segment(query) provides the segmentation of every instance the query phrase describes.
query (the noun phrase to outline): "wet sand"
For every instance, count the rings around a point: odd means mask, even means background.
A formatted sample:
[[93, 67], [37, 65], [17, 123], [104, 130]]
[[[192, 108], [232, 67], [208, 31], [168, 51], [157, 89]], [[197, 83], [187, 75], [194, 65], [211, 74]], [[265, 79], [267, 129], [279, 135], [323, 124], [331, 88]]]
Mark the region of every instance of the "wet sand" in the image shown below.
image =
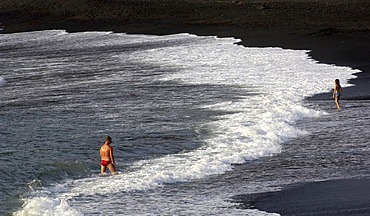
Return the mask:
[[233, 198], [241, 203], [240, 208], [255, 208], [270, 212], [278, 213], [282, 215], [315, 215], [338, 216], [361, 215], [365, 216], [370, 214], [370, 179], [352, 179], [350, 180], [336, 180], [319, 182], [315, 182], [293, 185], [278, 192], [272, 192], [254, 195], [239, 195]]
[[[63, 1], [53, 0], [42, 1], [22, 0], [3, 0], [0, 4], [0, 21], [5, 28], [0, 33], [7, 33], [51, 29], [65, 29], [70, 32], [95, 30], [160, 35], [179, 33], [190, 33], [200, 35], [215, 35], [221, 37], [233, 37], [242, 39], [241, 45], [252, 47], [277, 47], [310, 50], [309, 55], [319, 62], [351, 67], [362, 71], [357, 78], [349, 81], [356, 86], [344, 89], [343, 100], [370, 100], [370, 26], [370, 2], [366, 0], [276, 0], [265, 1], [231, 0], [218, 1], [204, 0], [197, 1], [193, 0], [173, 1], [169, 0], [115, 0], [97, 1], [67, 0]], [[356, 180], [340, 180], [293, 185], [279, 192], [254, 195], [240, 195], [236, 197], [242, 208], [256, 208], [269, 212], [278, 212], [284, 215], [370, 215], [370, 179], [358, 179]], [[310, 100], [332, 100], [330, 93], [313, 96]]]

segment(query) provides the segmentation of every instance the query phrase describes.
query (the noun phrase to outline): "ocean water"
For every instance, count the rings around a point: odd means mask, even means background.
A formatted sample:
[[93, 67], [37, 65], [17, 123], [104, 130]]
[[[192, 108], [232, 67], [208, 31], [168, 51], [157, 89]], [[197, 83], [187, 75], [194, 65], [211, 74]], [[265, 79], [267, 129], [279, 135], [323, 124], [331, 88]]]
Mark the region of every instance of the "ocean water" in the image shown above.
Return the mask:
[[[34, 32], [0, 35], [0, 204], [0, 215], [268, 215], [278, 215], [254, 209], [241, 209], [233, 198], [236, 195], [278, 190], [283, 186], [291, 183], [368, 176], [370, 160], [366, 157], [369, 152], [368, 113], [369, 101], [344, 101], [342, 111], [337, 111], [333, 99], [308, 101], [304, 98], [332, 90], [334, 79], [340, 79], [344, 88], [357, 71], [350, 68], [323, 64], [309, 58], [307, 50], [289, 50], [278, 48], [247, 48], [236, 44], [240, 40], [233, 38], [203, 37], [187, 34], [163, 36], [131, 35], [121, 33], [99, 32], [68, 33], [60, 30]], [[100, 175], [99, 150], [106, 135], [111, 135], [119, 174], [105, 177]]]

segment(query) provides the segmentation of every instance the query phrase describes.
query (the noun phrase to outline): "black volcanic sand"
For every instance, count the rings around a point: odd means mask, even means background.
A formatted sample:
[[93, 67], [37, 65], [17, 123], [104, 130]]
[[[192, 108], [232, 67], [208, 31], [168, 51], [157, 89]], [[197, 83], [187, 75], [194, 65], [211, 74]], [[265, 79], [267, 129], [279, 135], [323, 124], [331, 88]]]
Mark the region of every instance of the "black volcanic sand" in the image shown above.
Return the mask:
[[336, 180], [320, 182], [314, 182], [291, 186], [284, 190], [277, 192], [270, 192], [261, 194], [249, 195], [238, 195], [234, 197], [235, 201], [241, 203], [238, 208], [255, 208], [271, 212], [278, 213], [285, 216], [292, 215], [320, 215], [331, 216], [366, 215], [370, 214], [370, 179], [352, 179], [350, 180]]
[[[363, 72], [357, 74], [357, 78], [349, 81], [356, 86], [344, 89], [343, 100], [370, 100], [370, 1], [364, 0], [217, 0], [83, 0], [0, 0], [0, 21], [5, 28], [0, 33], [10, 33], [26, 31], [53, 29], [64, 29], [70, 32], [95, 30], [145, 34], [165, 35], [184, 32], [200, 35], [215, 35], [221, 37], [233, 37], [242, 39], [241, 44], [248, 47], [279, 47], [293, 49], [310, 50], [309, 55], [319, 62], [358, 69]], [[340, 180], [293, 185], [278, 192], [253, 195], [239, 195], [233, 198], [240, 203], [240, 208], [256, 208], [269, 212], [278, 212], [284, 215], [370, 215], [370, 180], [364, 179], [356, 180]], [[308, 100], [332, 100], [330, 93], [324, 93], [313, 97]]]

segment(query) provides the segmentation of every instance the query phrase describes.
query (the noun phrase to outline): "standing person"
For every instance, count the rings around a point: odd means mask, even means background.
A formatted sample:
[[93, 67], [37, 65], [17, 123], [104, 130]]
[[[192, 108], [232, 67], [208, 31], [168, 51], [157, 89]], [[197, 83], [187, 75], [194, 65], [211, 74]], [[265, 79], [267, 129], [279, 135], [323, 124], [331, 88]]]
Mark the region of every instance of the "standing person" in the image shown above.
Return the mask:
[[340, 83], [339, 79], [336, 79], [335, 82], [333, 94], [333, 99], [334, 97], [336, 105], [338, 109], [339, 110], [340, 110], [340, 106], [339, 101], [341, 94], [343, 93], [342, 88], [340, 84]]
[[100, 149], [101, 165], [101, 174], [105, 174], [106, 169], [108, 166], [108, 168], [113, 175], [117, 174], [116, 173], [116, 166], [114, 157], [113, 152], [113, 147], [109, 146], [112, 142], [112, 138], [109, 136], [107, 136], [105, 140], [105, 142]]

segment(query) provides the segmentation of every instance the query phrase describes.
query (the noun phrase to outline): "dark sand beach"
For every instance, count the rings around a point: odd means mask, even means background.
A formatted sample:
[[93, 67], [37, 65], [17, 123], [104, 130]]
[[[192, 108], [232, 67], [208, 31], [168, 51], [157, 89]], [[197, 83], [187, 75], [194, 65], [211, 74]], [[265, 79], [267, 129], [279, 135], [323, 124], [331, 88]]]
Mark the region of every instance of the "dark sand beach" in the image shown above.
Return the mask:
[[242, 208], [252, 208], [263, 209], [272, 212], [276, 212], [282, 215], [326, 215], [334, 216], [357, 215], [369, 215], [370, 209], [370, 180], [366, 179], [355, 179], [351, 180], [337, 180], [318, 182], [314, 182], [296, 185], [291, 186], [282, 191], [253, 195], [241, 195], [234, 198], [242, 203]]
[[[277, 47], [310, 50], [310, 56], [319, 62], [351, 67], [363, 71], [357, 74], [357, 78], [349, 81], [356, 86], [344, 89], [343, 100], [370, 100], [370, 2], [366, 0], [274, 0], [267, 1], [259, 0], [222, 0], [218, 1], [206, 0], [184, 0], [180, 1], [162, 0], [100, 0], [91, 1], [73, 0], [61, 1], [3, 0], [0, 4], [0, 21], [3, 26], [1, 33], [6, 33], [50, 29], [65, 29], [70, 32], [96, 30], [133, 33], [162, 35], [177, 33], [191, 33], [199, 35], [216, 35], [220, 37], [233, 37], [242, 39], [241, 45], [252, 47]], [[351, 179], [320, 182], [315, 182], [288, 187], [278, 192], [246, 196], [241, 195], [237, 198], [243, 208], [256, 208], [269, 212], [277, 212], [283, 215], [369, 215], [370, 209], [370, 179]], [[332, 100], [329, 93], [314, 96], [309, 100]]]

